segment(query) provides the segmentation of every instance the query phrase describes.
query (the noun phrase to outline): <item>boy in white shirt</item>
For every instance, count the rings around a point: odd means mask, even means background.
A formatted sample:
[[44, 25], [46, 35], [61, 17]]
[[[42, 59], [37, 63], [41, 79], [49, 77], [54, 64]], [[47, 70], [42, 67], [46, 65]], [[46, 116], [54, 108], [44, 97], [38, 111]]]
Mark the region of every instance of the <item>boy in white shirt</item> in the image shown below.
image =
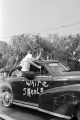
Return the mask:
[[35, 58], [32, 57], [32, 55], [30, 51], [29, 50], [27, 54], [20, 63], [21, 68], [22, 67], [21, 71], [25, 71], [23, 72], [29, 71], [30, 67], [30, 63], [31, 64], [36, 67], [40, 69], [41, 69], [41, 66], [39, 66], [32, 61], [37, 60], [39, 59], [41, 55], [41, 50], [39, 55], [40, 56], [38, 56]]

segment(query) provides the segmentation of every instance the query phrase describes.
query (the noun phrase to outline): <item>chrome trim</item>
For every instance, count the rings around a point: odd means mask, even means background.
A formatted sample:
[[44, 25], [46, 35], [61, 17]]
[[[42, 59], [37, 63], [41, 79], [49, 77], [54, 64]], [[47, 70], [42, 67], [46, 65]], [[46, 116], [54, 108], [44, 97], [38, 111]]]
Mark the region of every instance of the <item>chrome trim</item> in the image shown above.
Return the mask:
[[66, 120], [71, 119], [71, 117], [57, 113], [48, 111], [40, 108], [38, 110], [41, 112], [43, 112], [57, 117], [66, 119], [68, 119]]
[[35, 103], [25, 102], [17, 100], [13, 100], [13, 102], [18, 103], [25, 105], [33, 106], [38, 107], [38, 104]]
[[29, 108], [38, 110], [38, 107], [26, 104], [15, 102], [13, 102], [13, 104], [18, 105], [20, 106]]
[[57, 117], [67, 119], [65, 120], [71, 119], [71, 117], [64, 115], [63, 115], [56, 113], [45, 110], [38, 107], [26, 104], [19, 103], [17, 102], [13, 102], [13, 104], [18, 105], [24, 107], [30, 108], [35, 110], [39, 110], [38, 111], [46, 113]]

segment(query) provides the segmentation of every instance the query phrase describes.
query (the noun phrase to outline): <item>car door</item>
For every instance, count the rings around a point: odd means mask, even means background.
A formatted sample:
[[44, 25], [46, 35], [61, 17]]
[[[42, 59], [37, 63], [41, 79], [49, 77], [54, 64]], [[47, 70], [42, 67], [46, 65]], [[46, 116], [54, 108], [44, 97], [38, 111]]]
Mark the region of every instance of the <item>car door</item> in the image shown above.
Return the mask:
[[24, 86], [26, 81], [25, 78], [19, 77], [13, 77], [12, 80], [13, 80], [11, 84], [12, 88], [13, 96], [14, 100], [23, 101], [23, 86]]
[[53, 86], [52, 82], [53, 84], [53, 79], [52, 74], [51, 76], [47, 70], [47, 72], [43, 72], [46, 71], [44, 66], [44, 71], [40, 71], [35, 77], [33, 80], [29, 80], [29, 79], [24, 80], [25, 82], [24, 81], [25, 84], [23, 86], [23, 95], [22, 93], [23, 98], [22, 96], [23, 101], [33, 103], [38, 103], [38, 99], [39, 95], [40, 94], [44, 91], [52, 87]]
[[[45, 67], [42, 66], [42, 68], [45, 68], [41, 71], [40, 72], [39, 70], [37, 75], [36, 73], [36, 76], [32, 79], [28, 79], [24, 77], [14, 77], [14, 82], [12, 82], [13, 93], [14, 95], [14, 99], [18, 101], [16, 102], [22, 102], [28, 104], [32, 103], [36, 104], [38, 103], [38, 99], [39, 95], [40, 94], [44, 91], [52, 87], [53, 85], [53, 79], [52, 75], [50, 75], [48, 71], [47, 71]], [[33, 71], [34, 73], [37, 72], [37, 71]]]
[[11, 73], [10, 77], [9, 78], [11, 82], [11, 86], [13, 94], [13, 99], [19, 101], [23, 101], [23, 88], [26, 82], [26, 78], [22, 77], [22, 72], [18, 70], [14, 69]]

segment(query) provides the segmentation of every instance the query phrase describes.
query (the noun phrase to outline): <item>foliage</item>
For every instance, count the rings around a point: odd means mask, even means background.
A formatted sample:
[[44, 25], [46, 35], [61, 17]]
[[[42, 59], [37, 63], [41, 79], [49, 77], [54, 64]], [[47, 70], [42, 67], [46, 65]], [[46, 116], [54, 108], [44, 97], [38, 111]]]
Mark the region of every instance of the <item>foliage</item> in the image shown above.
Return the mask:
[[77, 55], [79, 58], [80, 46], [80, 35], [78, 34], [74, 36], [73, 35], [63, 36], [59, 36], [59, 35], [55, 33], [56, 34], [49, 34], [48, 37], [43, 37], [39, 35], [26, 35], [24, 34], [16, 36], [13, 36], [11, 40], [12, 41], [11, 48], [13, 52], [16, 56], [20, 56], [22, 57], [26, 55], [28, 50], [31, 50], [34, 55], [37, 55], [38, 54], [40, 49], [42, 48], [43, 50], [43, 58], [47, 59], [46, 58], [58, 59], [60, 60], [68, 58], [74, 56], [74, 51], [77, 58]]
[[26, 35], [28, 34], [16, 35], [12, 36], [11, 43], [9, 47], [8, 45], [8, 53], [6, 57], [5, 56], [4, 61], [7, 61], [10, 55], [10, 54], [16, 58], [18, 57], [19, 59], [20, 62], [22, 58], [26, 55], [28, 50], [30, 50], [34, 56], [38, 55], [41, 48], [42, 49], [43, 49], [42, 55], [42, 59], [56, 59], [60, 61], [64, 61], [70, 58], [71, 59], [77, 59], [77, 61], [80, 57], [80, 34], [72, 35], [71, 34], [66, 36], [61, 36], [55, 33], [56, 34], [50, 34], [46, 37], [43, 37], [38, 34], [36, 35]]

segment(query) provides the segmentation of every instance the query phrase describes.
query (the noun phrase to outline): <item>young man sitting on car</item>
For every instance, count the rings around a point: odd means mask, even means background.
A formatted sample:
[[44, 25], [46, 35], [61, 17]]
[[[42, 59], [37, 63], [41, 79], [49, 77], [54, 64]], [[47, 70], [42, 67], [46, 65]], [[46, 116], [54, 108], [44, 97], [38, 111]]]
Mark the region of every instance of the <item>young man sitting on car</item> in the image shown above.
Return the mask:
[[41, 66], [39, 66], [33, 62], [35, 61], [33, 60], [39, 60], [41, 56], [42, 52], [42, 50], [40, 50], [40, 54], [35, 58], [34, 58], [29, 50], [27, 53], [27, 54], [20, 63], [19, 66], [23, 67], [21, 69], [23, 78], [24, 77], [28, 77], [29, 75], [29, 78], [32, 74], [34, 77], [34, 73], [32, 72], [30, 72], [30, 64], [34, 66], [39, 69], [41, 69]]

